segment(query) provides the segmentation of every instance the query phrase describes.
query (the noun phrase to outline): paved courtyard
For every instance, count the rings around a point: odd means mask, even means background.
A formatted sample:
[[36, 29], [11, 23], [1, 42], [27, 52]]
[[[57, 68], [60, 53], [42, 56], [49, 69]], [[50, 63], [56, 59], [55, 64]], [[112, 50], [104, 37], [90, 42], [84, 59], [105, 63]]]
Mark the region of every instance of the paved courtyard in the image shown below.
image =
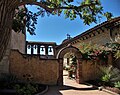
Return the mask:
[[100, 91], [96, 89], [93, 89], [92, 86], [83, 84], [77, 84], [75, 80], [69, 79], [66, 72], [64, 72], [64, 77], [63, 75], [64, 81], [64, 85], [62, 86], [49, 86], [49, 88], [48, 92], [43, 95], [112, 95], [106, 92]]

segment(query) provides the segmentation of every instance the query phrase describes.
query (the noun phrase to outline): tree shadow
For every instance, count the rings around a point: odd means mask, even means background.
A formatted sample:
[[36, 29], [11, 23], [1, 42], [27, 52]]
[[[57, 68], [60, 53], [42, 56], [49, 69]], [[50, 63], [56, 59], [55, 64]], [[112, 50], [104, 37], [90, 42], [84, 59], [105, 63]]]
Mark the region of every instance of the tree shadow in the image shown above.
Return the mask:
[[48, 91], [43, 95], [63, 95], [60, 91], [59, 87], [60, 89], [60, 86], [49, 86]]
[[74, 87], [72, 86], [64, 85], [60, 87], [59, 90], [72, 90], [70, 89], [75, 90], [87, 91], [90, 90], [95, 90], [99, 89], [95, 87], [91, 87], [81, 88]]
[[[61, 86], [49, 86], [48, 92], [43, 95], [64, 95], [59, 91], [68, 90], [73, 90], [80, 91], [84, 91], [97, 90], [99, 88], [93, 87], [87, 87], [83, 88], [71, 86], [65, 85]], [[89, 86], [89, 85], [88, 84], [88, 86]]]

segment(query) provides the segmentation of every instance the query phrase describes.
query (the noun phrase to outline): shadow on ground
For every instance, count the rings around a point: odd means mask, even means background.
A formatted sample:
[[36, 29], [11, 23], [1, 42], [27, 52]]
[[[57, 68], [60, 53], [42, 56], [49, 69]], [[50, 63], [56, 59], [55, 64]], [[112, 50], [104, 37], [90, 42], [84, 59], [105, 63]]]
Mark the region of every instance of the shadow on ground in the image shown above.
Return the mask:
[[92, 90], [96, 90], [97, 88], [90, 87], [86, 88], [79, 88], [71, 86], [64, 85], [62, 86], [49, 86], [49, 88], [48, 92], [43, 95], [64, 95], [59, 91], [66, 90], [78, 90], [85, 91]]
[[81, 90], [83, 91], [88, 90], [86, 91], [91, 90], [96, 90], [98, 89], [94, 87], [82, 88], [73, 87], [71, 86], [64, 85], [60, 87], [59, 86], [59, 90], [72, 90], [70, 89], [77, 90]]

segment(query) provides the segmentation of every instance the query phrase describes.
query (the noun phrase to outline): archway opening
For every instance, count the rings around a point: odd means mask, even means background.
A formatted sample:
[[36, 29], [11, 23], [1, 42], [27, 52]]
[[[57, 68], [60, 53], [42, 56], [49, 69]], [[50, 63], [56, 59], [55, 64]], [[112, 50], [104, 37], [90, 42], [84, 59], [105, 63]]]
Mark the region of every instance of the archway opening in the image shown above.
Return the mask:
[[65, 54], [63, 58], [63, 76], [67, 76], [67, 77], [72, 79], [76, 79], [76, 75], [77, 65], [77, 59], [74, 53], [69, 52]]
[[[64, 66], [68, 66], [69, 69], [75, 72], [75, 73], [70, 76], [73, 77], [76, 81], [77, 83], [81, 83], [82, 81], [82, 65], [81, 60], [82, 56], [80, 50], [79, 52], [79, 48], [78, 50], [77, 48], [70, 45], [71, 46], [68, 46], [64, 48], [63, 48], [58, 52], [57, 57], [59, 61], [59, 72], [58, 85], [63, 85], [64, 84], [63, 79], [63, 74]], [[75, 61], [72, 63], [73, 58]], [[67, 61], [67, 60], [69, 60], [68, 64]], [[74, 67], [73, 65], [74, 63]]]

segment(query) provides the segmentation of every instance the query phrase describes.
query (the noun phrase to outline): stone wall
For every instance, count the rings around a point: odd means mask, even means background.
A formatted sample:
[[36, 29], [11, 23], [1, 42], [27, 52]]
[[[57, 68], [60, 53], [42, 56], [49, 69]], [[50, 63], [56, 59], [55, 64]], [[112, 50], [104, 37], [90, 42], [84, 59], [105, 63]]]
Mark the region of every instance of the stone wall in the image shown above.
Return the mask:
[[100, 65], [97, 65], [97, 61], [96, 63], [93, 61], [87, 60], [83, 60], [82, 63], [82, 73], [83, 81], [93, 80], [99, 77], [100, 77], [101, 74], [100, 69], [100, 67], [99, 69]]
[[0, 77], [2, 73], [9, 73], [9, 60], [10, 48], [10, 44], [11, 44], [9, 40], [4, 56], [3, 57], [3, 58], [0, 62]]
[[30, 77], [34, 79], [31, 79], [35, 82], [42, 83], [40, 84], [56, 85], [57, 83], [58, 78], [59, 74], [58, 76], [59, 66], [58, 61], [55, 59], [40, 59], [40, 57], [36, 55], [37, 56], [33, 55], [34, 56], [30, 55], [23, 55], [17, 51], [16, 50], [12, 50], [10, 56], [10, 73], [14, 74], [15, 75], [19, 78], [21, 79], [25, 79], [24, 75], [30, 75]]
[[21, 53], [25, 53], [25, 47], [26, 37], [21, 31], [20, 33], [14, 32], [12, 29], [11, 34], [11, 39], [8, 44], [6, 50], [5, 54], [3, 58], [0, 63], [0, 76], [2, 72], [3, 73], [9, 73], [9, 58], [10, 50], [12, 49], [16, 49], [20, 51]]
[[118, 27], [114, 28], [111, 32], [111, 35], [112, 41], [117, 41], [120, 45], [120, 27]]
[[85, 43], [86, 44], [91, 43], [92, 44], [103, 45], [107, 43], [111, 42], [110, 34], [109, 30], [106, 29], [103, 33], [101, 30], [99, 35], [96, 31], [95, 34], [96, 32], [96, 36], [93, 36], [91, 33], [91, 37], [87, 38], [89, 39], [79, 40], [79, 42], [73, 44], [73, 46], [79, 48], [80, 47], [80, 43]]
[[25, 52], [26, 37], [25, 34], [24, 34], [21, 32], [17, 33], [19, 32], [14, 32], [12, 29], [11, 40], [11, 49], [16, 49], [20, 51], [20, 52], [24, 54]]

